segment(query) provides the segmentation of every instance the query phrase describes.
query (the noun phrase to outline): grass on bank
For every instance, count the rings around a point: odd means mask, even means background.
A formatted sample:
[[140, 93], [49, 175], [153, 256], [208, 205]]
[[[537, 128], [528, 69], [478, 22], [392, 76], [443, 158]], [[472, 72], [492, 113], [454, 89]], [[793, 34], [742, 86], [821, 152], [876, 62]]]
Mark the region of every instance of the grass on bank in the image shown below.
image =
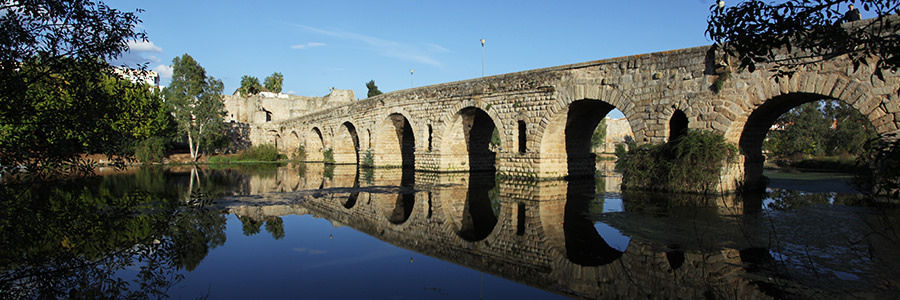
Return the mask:
[[239, 152], [233, 156], [213, 156], [209, 158], [208, 163], [211, 164], [224, 164], [250, 162], [273, 162], [285, 160], [286, 156], [280, 154], [274, 144], [262, 144], [260, 145], [255, 145]]
[[821, 157], [814, 157], [798, 159], [773, 159], [771, 166], [780, 169], [790, 170], [792, 169], [808, 171], [827, 171], [853, 173], [863, 171], [867, 169], [865, 166], [861, 166], [858, 162], [858, 158], [854, 156], [825, 156]]

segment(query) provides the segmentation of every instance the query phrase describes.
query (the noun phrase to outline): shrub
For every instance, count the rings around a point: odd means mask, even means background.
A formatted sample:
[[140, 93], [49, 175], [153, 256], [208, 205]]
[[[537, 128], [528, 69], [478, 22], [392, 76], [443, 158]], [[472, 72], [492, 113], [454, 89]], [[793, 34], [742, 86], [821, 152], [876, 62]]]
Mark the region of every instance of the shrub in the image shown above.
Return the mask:
[[721, 170], [736, 159], [738, 151], [737, 147], [726, 142], [723, 136], [711, 132], [690, 130], [683, 136], [666, 144], [638, 146], [629, 151], [620, 162], [623, 166], [623, 189], [633, 189], [657, 191], [710, 193], [719, 182]]
[[223, 156], [210, 156], [207, 162], [214, 165], [217, 164], [230, 164], [235, 162], [232, 158]]
[[332, 148], [327, 148], [323, 153], [323, 161], [326, 163], [335, 163], [334, 157], [334, 153]]
[[237, 159], [241, 161], [278, 161], [281, 157], [275, 145], [271, 144], [262, 144], [260, 145], [255, 145], [238, 153]]
[[304, 146], [302, 145], [300, 145], [296, 150], [294, 154], [294, 158], [292, 159], [299, 161], [305, 161], [306, 159], [306, 151]]
[[896, 138], [892, 136], [884, 137], [871, 140], [866, 144], [866, 152], [860, 155], [858, 162], [861, 166], [866, 167], [865, 171], [858, 173], [854, 181], [861, 191], [870, 191], [877, 196], [883, 196], [895, 199], [900, 199], [900, 139], [896, 139], [892, 141], [888, 141], [885, 139]]
[[369, 168], [374, 167], [374, 155], [372, 151], [370, 150], [366, 150], [363, 157], [362, 162], [361, 161], [363, 167], [367, 167]]
[[501, 140], [500, 138], [498, 129], [495, 127], [493, 130], [490, 142], [490, 145], [494, 147], [499, 147], [501, 144]]
[[161, 137], [150, 137], [140, 142], [139, 142], [135, 149], [135, 156], [140, 162], [144, 163], [161, 162], [165, 157], [165, 153], [169, 144], [165, 138]]

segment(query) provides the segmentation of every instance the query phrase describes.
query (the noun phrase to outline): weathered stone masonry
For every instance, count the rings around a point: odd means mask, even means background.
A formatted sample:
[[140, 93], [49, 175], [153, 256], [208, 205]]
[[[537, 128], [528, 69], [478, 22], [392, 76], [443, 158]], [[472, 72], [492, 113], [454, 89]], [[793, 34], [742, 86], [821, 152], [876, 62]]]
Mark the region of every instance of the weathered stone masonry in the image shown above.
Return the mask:
[[[623, 111], [638, 143], [660, 143], [668, 140], [670, 121], [676, 113], [687, 118], [688, 128], [709, 130], [723, 134], [728, 141], [739, 144], [743, 158], [723, 174], [723, 191], [733, 190], [746, 179], [752, 180], [760, 175], [762, 164], [760, 149], [765, 133], [778, 115], [804, 102], [833, 98], [849, 103], [867, 117], [880, 134], [900, 133], [900, 103], [897, 92], [900, 82], [898, 74], [886, 71], [884, 82], [873, 75], [873, 68], [864, 65], [855, 70], [846, 55], [830, 58], [802, 67], [790, 77], [779, 77], [769, 71], [770, 65], [759, 65], [756, 72], [733, 71], [718, 94], [711, 87], [720, 75], [715, 71], [718, 58], [708, 53], [709, 47], [697, 47], [533, 70], [397, 91], [319, 111], [282, 121], [252, 124], [251, 139], [253, 143], [276, 143], [283, 152], [291, 152], [303, 145], [310, 160], [321, 160], [321, 151], [333, 148], [336, 163], [357, 164], [367, 151], [373, 155], [375, 165], [381, 167], [412, 165], [418, 170], [445, 172], [495, 169], [506, 175], [535, 178], [551, 178], [592, 173], [593, 157], [590, 153], [590, 134], [597, 124], [613, 107]], [[500, 147], [491, 147], [488, 142], [495, 127], [501, 139]]]

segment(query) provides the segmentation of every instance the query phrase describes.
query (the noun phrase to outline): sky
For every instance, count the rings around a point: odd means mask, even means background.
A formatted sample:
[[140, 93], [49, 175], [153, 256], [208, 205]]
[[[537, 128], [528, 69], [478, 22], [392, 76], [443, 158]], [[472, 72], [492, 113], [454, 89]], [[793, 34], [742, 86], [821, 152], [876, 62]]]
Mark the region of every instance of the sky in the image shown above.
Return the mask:
[[366, 82], [373, 79], [381, 92], [469, 79], [487, 76], [568, 64], [712, 44], [704, 33], [711, 0], [581, 1], [494, 1], [490, 0], [418, 1], [232, 1], [106, 0], [106, 5], [124, 11], [144, 10], [138, 15], [142, 22], [137, 28], [147, 33], [148, 41], [131, 43], [131, 50], [113, 63], [120, 64], [148, 63], [147, 67], [161, 73], [161, 85], [170, 83], [172, 58], [188, 53], [212, 76], [225, 82], [224, 94], [232, 94], [240, 85], [241, 76], [255, 76], [261, 81], [276, 71], [284, 74], [283, 92], [303, 96], [323, 96], [329, 93], [329, 88], [352, 89], [358, 99], [366, 98]]

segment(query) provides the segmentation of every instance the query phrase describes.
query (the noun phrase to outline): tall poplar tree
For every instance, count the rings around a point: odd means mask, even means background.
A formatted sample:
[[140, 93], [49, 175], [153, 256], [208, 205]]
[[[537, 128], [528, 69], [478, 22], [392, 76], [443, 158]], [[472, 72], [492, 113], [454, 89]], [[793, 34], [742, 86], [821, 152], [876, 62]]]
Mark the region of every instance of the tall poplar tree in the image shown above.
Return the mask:
[[213, 139], [215, 135], [221, 135], [224, 127], [223, 118], [225, 113], [223, 100], [221, 96], [224, 86], [221, 81], [207, 75], [205, 69], [188, 54], [173, 59], [173, 75], [171, 84], [163, 91], [167, 103], [172, 105], [174, 115], [179, 125], [179, 130], [187, 136], [191, 157], [195, 160], [199, 159], [201, 146], [206, 141]]

